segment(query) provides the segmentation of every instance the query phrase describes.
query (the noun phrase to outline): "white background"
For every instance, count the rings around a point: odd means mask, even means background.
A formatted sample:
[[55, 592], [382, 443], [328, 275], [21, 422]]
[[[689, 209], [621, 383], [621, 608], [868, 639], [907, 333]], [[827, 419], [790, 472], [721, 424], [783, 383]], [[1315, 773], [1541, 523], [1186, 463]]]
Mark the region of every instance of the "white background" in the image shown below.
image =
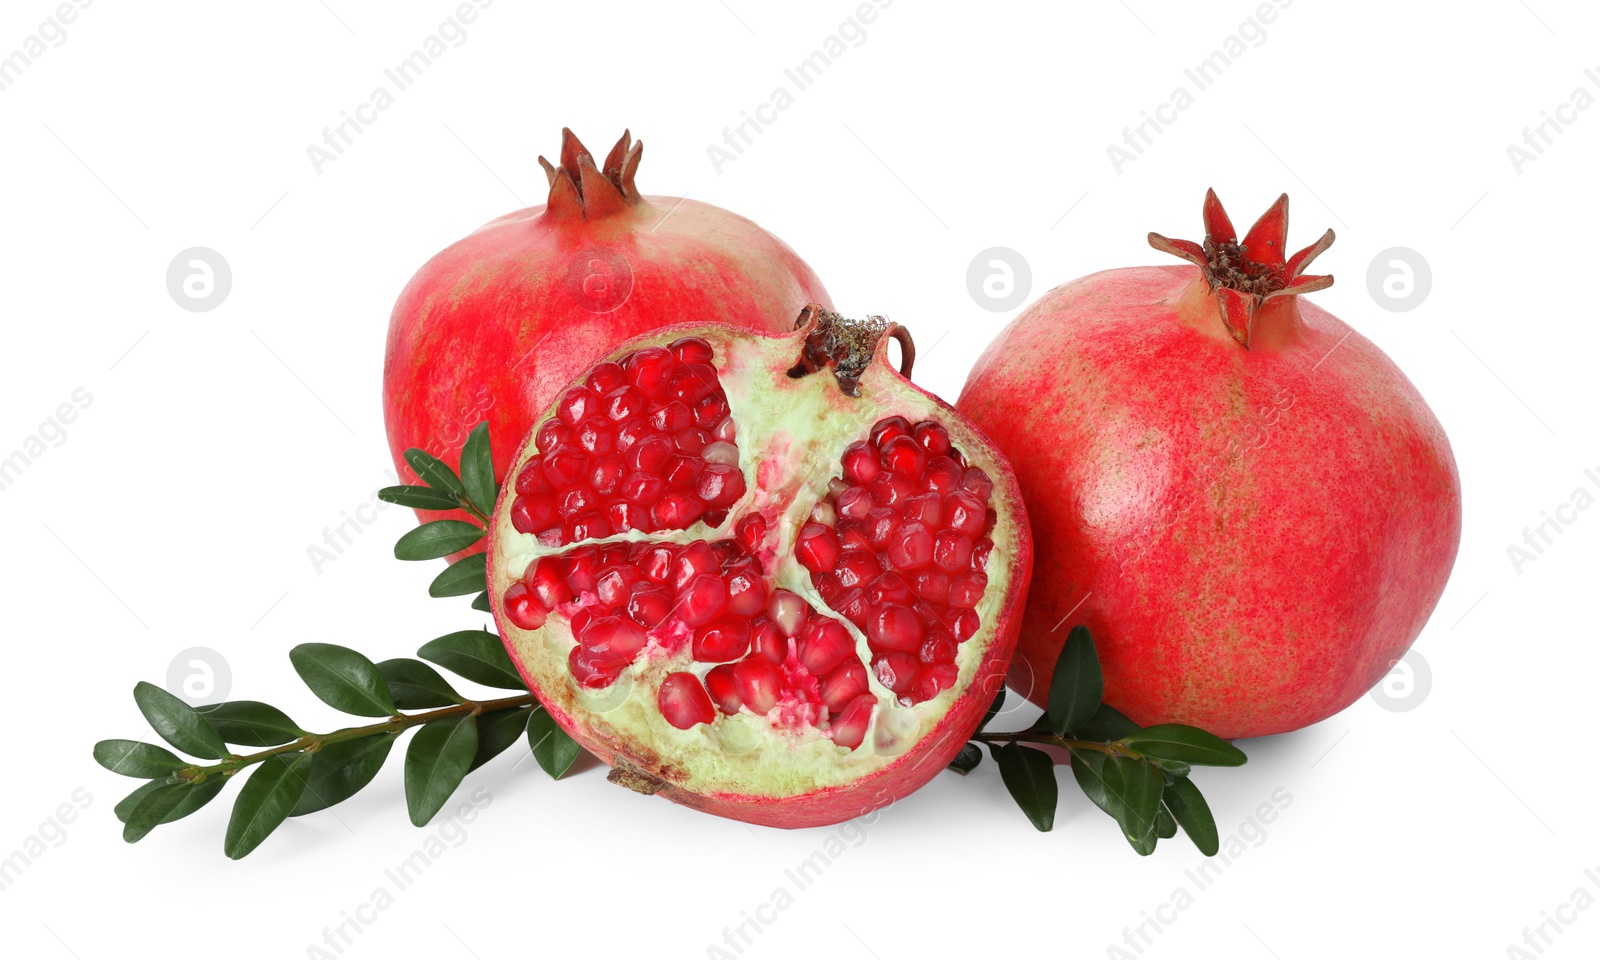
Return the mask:
[[[626, 126], [647, 143], [640, 187], [735, 209], [780, 235], [811, 263], [845, 312], [884, 312], [918, 332], [921, 382], [954, 399], [973, 357], [1009, 320], [968, 294], [967, 265], [981, 249], [1005, 245], [1031, 264], [1032, 293], [1101, 268], [1157, 262], [1145, 232], [1199, 239], [1202, 192], [1213, 185], [1241, 224], [1288, 190], [1296, 248], [1332, 225], [1340, 240], [1317, 266], [1339, 280], [1316, 300], [1387, 350], [1429, 399], [1453, 442], [1464, 486], [1465, 536], [1451, 583], [1417, 646], [1432, 673], [1396, 713], [1367, 698], [1315, 728], [1245, 746], [1249, 766], [1199, 774], [1223, 834], [1254, 839], [1184, 911], [1164, 908], [1202, 857], [1180, 837], [1141, 860], [1065, 775], [1055, 832], [1037, 834], [1007, 797], [990, 762], [968, 779], [948, 773], [852, 834], [861, 837], [744, 949], [743, 956], [870, 958], [1007, 954], [1103, 957], [1148, 915], [1175, 918], [1138, 947], [1146, 957], [1502, 957], [1547, 915], [1570, 917], [1543, 956], [1590, 957], [1600, 948], [1600, 910], [1562, 906], [1600, 895], [1591, 729], [1599, 510], [1584, 511], [1537, 561], [1514, 567], [1506, 549], [1598, 475], [1593, 230], [1600, 109], [1588, 109], [1519, 173], [1506, 149], [1581, 88], [1600, 96], [1599, 13], [1589, 4], [1509, 0], [1453, 5], [1294, 1], [1188, 109], [1119, 173], [1106, 152], [1251, 16], [1255, 3], [892, 4], [737, 160], [716, 171], [706, 152], [853, 13], [850, 0], [781, 11], [751, 0], [637, 4], [495, 4], [335, 162], [316, 172], [305, 151], [451, 15], [453, 2], [100, 3], [0, 91], [0, 275], [5, 279], [0, 457], [23, 446], [79, 387], [93, 401], [0, 496], [7, 692], [0, 858], [42, 833], [52, 842], [0, 892], [6, 955], [87, 960], [190, 951], [298, 958], [388, 882], [383, 874], [439, 830], [408, 825], [395, 753], [375, 785], [335, 811], [289, 823], [242, 863], [220, 852], [231, 796], [130, 848], [110, 809], [134, 785], [92, 764], [93, 741], [147, 734], [128, 692], [137, 678], [161, 683], [179, 650], [209, 647], [231, 668], [231, 698], [268, 699], [314, 730], [339, 722], [295, 680], [285, 654], [294, 643], [323, 639], [389, 658], [482, 618], [423, 592], [437, 566], [395, 562], [389, 548], [413, 518], [392, 507], [338, 559], [315, 570], [306, 549], [389, 480], [379, 395], [384, 330], [394, 296], [429, 255], [494, 216], [544, 199], [537, 154], [555, 157], [563, 124], [603, 152]], [[751, 828], [624, 792], [591, 765], [555, 784], [513, 748], [462, 787], [492, 799], [444, 856], [344, 948], [343, 956], [704, 956], [838, 828], [795, 833]], [[193, 245], [219, 250], [234, 272], [231, 296], [211, 313], [180, 310], [164, 284], [169, 261]], [[1381, 310], [1364, 277], [1376, 253], [1401, 245], [1431, 265], [1432, 291], [1414, 311]], [[49, 0], [10, 0], [0, 12], [0, 58], [23, 45], [55, 8]], [[1292, 799], [1270, 824], [1246, 823], [1277, 789]], [[74, 793], [89, 806], [63, 827], [47, 825]]]

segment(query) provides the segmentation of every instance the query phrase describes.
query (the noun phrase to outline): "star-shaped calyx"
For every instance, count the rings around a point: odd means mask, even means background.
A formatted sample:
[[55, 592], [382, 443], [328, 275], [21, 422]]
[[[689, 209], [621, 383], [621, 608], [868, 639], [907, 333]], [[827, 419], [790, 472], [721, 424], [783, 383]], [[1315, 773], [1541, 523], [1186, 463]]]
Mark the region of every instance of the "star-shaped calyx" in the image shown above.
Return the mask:
[[1232, 224], [1213, 189], [1207, 192], [1203, 212], [1206, 233], [1203, 245], [1185, 240], [1174, 240], [1153, 232], [1147, 237], [1152, 248], [1186, 259], [1200, 268], [1211, 290], [1226, 328], [1234, 339], [1248, 350], [1255, 318], [1263, 303], [1274, 298], [1309, 293], [1332, 286], [1332, 275], [1303, 275], [1303, 271], [1334, 242], [1334, 230], [1328, 229], [1315, 243], [1284, 259], [1289, 206], [1287, 194], [1281, 195], [1239, 242]]
[[558, 218], [596, 219], [618, 213], [641, 200], [634, 179], [642, 154], [643, 142], [634, 142], [626, 130], [607, 156], [603, 165], [597, 166], [592, 155], [568, 128], [564, 128], [559, 167], [554, 167], [541, 155], [538, 160], [549, 180], [547, 215]]

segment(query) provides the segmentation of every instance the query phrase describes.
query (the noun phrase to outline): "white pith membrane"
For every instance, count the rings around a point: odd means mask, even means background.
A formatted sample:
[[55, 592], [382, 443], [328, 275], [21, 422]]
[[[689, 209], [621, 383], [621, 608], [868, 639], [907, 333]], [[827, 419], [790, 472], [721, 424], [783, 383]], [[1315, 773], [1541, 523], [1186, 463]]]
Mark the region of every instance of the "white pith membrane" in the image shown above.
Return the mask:
[[[862, 630], [822, 601], [809, 572], [795, 559], [795, 537], [841, 472], [840, 456], [851, 442], [865, 440], [874, 424], [891, 415], [940, 423], [967, 465], [1000, 476], [989, 447], [953, 422], [954, 412], [912, 387], [889, 366], [881, 342], [859, 381], [859, 397], [846, 396], [830, 368], [796, 378], [786, 375], [800, 357], [807, 330], [775, 338], [720, 326], [674, 328], [618, 351], [612, 361], [651, 343], [664, 346], [684, 336], [706, 339], [737, 430], [738, 463], [746, 482], [745, 492], [715, 528], [698, 521], [684, 530], [627, 533], [553, 547], [513, 527], [513, 480], [529, 457], [539, 453], [536, 428], [515, 461], [494, 519], [490, 586], [498, 625], [524, 675], [557, 719], [579, 736], [599, 743], [636, 772], [693, 793], [783, 798], [851, 783], [890, 765], [929, 734], [972, 683], [995, 634], [996, 620], [1008, 594], [1020, 537], [1013, 514], [991, 500], [992, 527], [982, 534], [994, 542], [985, 569], [988, 583], [973, 609], [980, 621], [976, 633], [957, 645], [955, 683], [930, 699], [907, 704], [874, 675], [872, 651]], [[566, 555], [587, 546], [644, 541], [674, 544], [731, 539], [740, 521], [755, 512], [766, 518], [767, 536], [756, 552], [771, 589], [785, 589], [802, 597], [816, 613], [834, 618], [851, 634], [875, 704], [865, 737], [852, 749], [829, 738], [827, 708], [797, 722], [795, 704], [782, 702], [762, 716], [743, 706], [735, 716], [713, 708], [714, 719], [680, 729], [667, 721], [657, 701], [661, 683], [671, 674], [687, 671], [702, 682], [717, 664], [693, 660], [686, 628], [647, 630], [648, 644], [609, 686], [592, 690], [577, 683], [568, 662], [577, 643], [569, 627], [575, 604], [560, 604], [537, 629], [522, 629], [505, 615], [502, 597], [544, 557]], [[789, 661], [795, 661], [795, 642], [789, 641]]]

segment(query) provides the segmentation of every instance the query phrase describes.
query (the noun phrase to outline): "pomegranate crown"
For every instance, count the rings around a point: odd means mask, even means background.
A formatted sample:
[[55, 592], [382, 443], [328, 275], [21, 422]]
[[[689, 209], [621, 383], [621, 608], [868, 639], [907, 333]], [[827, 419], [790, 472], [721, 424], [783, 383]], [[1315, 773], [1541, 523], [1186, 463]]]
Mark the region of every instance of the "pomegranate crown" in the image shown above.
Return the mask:
[[542, 155], [537, 158], [549, 181], [547, 213], [558, 218], [596, 219], [618, 213], [641, 199], [633, 180], [642, 156], [643, 143], [632, 141], [629, 131], [625, 130], [606, 158], [603, 165], [597, 167], [593, 156], [568, 127], [564, 128], [559, 167], [555, 167]]
[[1203, 211], [1205, 236], [1203, 244], [1171, 239], [1153, 232], [1147, 236], [1151, 247], [1192, 262], [1200, 268], [1216, 300], [1222, 320], [1233, 338], [1248, 350], [1254, 318], [1263, 303], [1277, 297], [1310, 293], [1332, 286], [1332, 275], [1303, 275], [1303, 271], [1335, 241], [1334, 230], [1328, 229], [1315, 243], [1284, 259], [1288, 219], [1288, 196], [1283, 193], [1256, 222], [1241, 241], [1214, 190], [1207, 190]]

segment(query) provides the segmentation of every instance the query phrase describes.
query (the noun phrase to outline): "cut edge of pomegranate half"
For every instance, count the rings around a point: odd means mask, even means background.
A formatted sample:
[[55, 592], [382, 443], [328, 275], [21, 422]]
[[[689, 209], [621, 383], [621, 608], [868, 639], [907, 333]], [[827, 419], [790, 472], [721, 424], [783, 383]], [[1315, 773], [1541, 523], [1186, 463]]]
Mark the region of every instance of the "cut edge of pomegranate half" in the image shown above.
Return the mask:
[[787, 336], [765, 335], [721, 324], [687, 324], [637, 337], [598, 361], [545, 412], [513, 461], [494, 513], [487, 561], [492, 611], [512, 660], [554, 719], [588, 750], [612, 766], [612, 781], [720, 816], [793, 828], [837, 822], [879, 808], [923, 785], [955, 757], [1000, 688], [1017, 636], [1031, 568], [1032, 545], [1019, 489], [1005, 458], [952, 407], [917, 387], [888, 363], [888, 342], [898, 340], [909, 373], [910, 338], [883, 320], [850, 321], [812, 304]]

